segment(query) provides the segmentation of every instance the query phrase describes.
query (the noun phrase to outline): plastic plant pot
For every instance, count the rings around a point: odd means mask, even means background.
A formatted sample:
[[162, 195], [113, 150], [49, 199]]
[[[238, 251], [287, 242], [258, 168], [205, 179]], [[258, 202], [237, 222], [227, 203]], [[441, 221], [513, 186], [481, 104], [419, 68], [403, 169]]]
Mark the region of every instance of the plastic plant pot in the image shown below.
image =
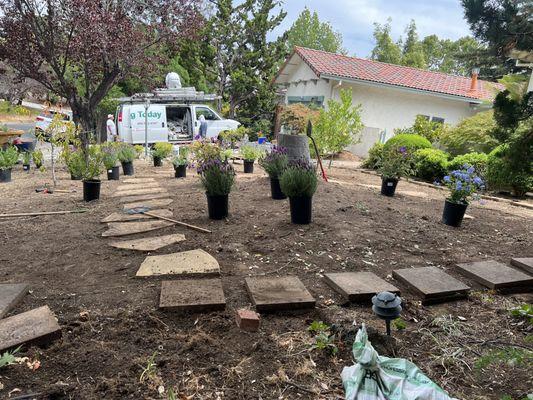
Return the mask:
[[244, 160], [244, 173], [246, 173], [253, 174], [254, 168], [254, 160]]
[[162, 160], [160, 157], [154, 156], [153, 159], [154, 167], [161, 167], [163, 165]]
[[382, 178], [381, 194], [385, 196], [392, 197], [394, 196], [396, 188], [398, 183], [398, 179], [394, 178]]
[[29, 172], [30, 170], [30, 164], [23, 164], [23, 171]]
[[468, 204], [464, 203], [455, 203], [450, 201], [446, 199], [444, 207], [443, 212], [442, 222], [447, 225], [454, 227], [459, 227], [461, 224], [465, 214]]
[[122, 162], [123, 174], [123, 175], [130, 176], [134, 175], [134, 169], [133, 162], [129, 161], [130, 162]]
[[294, 224], [307, 224], [311, 223], [312, 219], [312, 197], [304, 197], [293, 197], [289, 198], [290, 204], [291, 222]]
[[0, 169], [0, 183], [6, 183], [11, 182], [11, 168], [7, 169]]
[[119, 180], [120, 172], [120, 168], [117, 166], [115, 166], [110, 169], [107, 170], [107, 176], [108, 180]]
[[277, 178], [270, 178], [271, 193], [272, 199], [277, 200], [282, 200], [287, 198], [287, 197], [282, 191], [280, 185], [279, 179]]
[[84, 201], [89, 202], [94, 200], [98, 200], [100, 196], [101, 181], [99, 180], [84, 180], [83, 183], [83, 195]]
[[175, 167], [175, 178], [185, 178], [186, 176], [187, 166], [185, 165], [180, 165]]
[[217, 195], [213, 196], [206, 194], [207, 198], [208, 208], [208, 214], [210, 219], [217, 220], [225, 219], [228, 215], [228, 195]]

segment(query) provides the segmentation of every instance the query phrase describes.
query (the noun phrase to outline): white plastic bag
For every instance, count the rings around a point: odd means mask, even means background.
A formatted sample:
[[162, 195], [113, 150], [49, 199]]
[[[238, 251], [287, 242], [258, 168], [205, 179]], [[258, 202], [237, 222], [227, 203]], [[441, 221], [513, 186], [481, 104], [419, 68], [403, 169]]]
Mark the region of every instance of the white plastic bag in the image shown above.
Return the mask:
[[341, 374], [346, 400], [457, 400], [452, 398], [420, 371], [416, 365], [404, 359], [398, 359], [379, 356], [369, 341], [364, 323], [356, 336], [352, 351], [356, 361], [355, 365], [344, 368]]

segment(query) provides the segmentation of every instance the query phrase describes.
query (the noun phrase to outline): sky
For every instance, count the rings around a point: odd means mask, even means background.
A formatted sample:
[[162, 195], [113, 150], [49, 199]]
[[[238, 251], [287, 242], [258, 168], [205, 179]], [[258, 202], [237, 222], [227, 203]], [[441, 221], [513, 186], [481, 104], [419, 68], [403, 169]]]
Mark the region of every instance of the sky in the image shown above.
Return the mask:
[[334, 28], [342, 34], [345, 47], [350, 55], [355, 55], [359, 57], [368, 57], [374, 45], [372, 35], [375, 21], [381, 24], [386, 23], [388, 17], [392, 17], [392, 34], [394, 41], [404, 34], [405, 27], [411, 19], [415, 20], [420, 38], [436, 33], [439, 38], [445, 38], [454, 40], [470, 34], [467, 22], [463, 19], [463, 9], [459, 0], [284, 0], [283, 9], [287, 12], [287, 16], [281, 25], [273, 33], [277, 36], [289, 28], [306, 5], [312, 11], [317, 11], [321, 21], [329, 21]]

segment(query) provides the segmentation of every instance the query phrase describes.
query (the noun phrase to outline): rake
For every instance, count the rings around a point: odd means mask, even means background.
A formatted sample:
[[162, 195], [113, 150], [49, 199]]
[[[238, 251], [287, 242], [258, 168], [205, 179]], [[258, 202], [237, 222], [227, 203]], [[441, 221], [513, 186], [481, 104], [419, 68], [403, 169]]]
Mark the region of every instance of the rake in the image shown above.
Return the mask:
[[193, 225], [158, 215], [150, 212], [150, 207], [136, 207], [129, 209], [125, 210], [125, 213], [132, 215], [135, 214], [141, 214], [149, 216], [155, 218], [163, 220], [195, 230], [200, 232], [207, 233], [212, 233], [212, 231], [210, 230]]

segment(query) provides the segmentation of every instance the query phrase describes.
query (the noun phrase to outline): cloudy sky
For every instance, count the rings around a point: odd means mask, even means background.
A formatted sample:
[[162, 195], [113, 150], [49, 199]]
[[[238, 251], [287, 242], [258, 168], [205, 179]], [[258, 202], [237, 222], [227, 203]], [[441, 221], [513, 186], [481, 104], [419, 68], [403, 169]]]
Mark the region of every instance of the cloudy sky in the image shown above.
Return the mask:
[[321, 20], [330, 22], [334, 28], [343, 35], [344, 44], [350, 55], [356, 55], [360, 57], [368, 57], [374, 45], [372, 35], [374, 22], [385, 23], [388, 17], [392, 17], [392, 33], [395, 40], [404, 35], [405, 27], [411, 19], [415, 20], [419, 35], [423, 37], [432, 34], [436, 34], [441, 38], [455, 39], [469, 34], [469, 28], [463, 17], [463, 10], [459, 0], [318, 0], [284, 0], [283, 8], [288, 12], [287, 16], [283, 23], [277, 30], [278, 34], [289, 28], [302, 10], [306, 6], [312, 11], [317, 11]]

